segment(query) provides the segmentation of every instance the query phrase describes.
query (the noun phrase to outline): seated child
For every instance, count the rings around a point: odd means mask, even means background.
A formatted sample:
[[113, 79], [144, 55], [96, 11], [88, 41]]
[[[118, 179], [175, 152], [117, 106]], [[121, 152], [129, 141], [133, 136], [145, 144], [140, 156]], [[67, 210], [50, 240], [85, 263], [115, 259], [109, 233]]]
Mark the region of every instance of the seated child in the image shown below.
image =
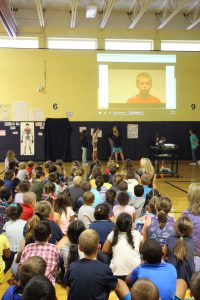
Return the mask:
[[159, 293], [157, 288], [153, 283], [153, 282], [148, 279], [144, 278], [140, 278], [142, 279], [138, 279], [134, 284], [131, 290], [131, 299], [134, 300], [159, 300]]
[[45, 173], [42, 171], [37, 171], [34, 176], [35, 177], [31, 184], [31, 186], [30, 190], [36, 194], [36, 201], [38, 202], [42, 200], [43, 188], [44, 190]]
[[195, 300], [200, 300], [200, 272], [195, 272], [192, 277], [191, 280], [190, 288], [191, 292], [190, 295], [194, 297]]
[[[122, 191], [127, 192], [129, 196], [129, 203], [133, 200], [133, 195], [128, 189], [128, 183], [124, 180], [122, 180], [118, 185], [118, 193]], [[131, 205], [132, 205], [132, 204], [128, 204]]]
[[9, 188], [5, 188], [0, 191], [0, 233], [4, 232], [3, 231], [3, 228], [4, 224], [10, 219], [7, 216], [6, 210], [12, 202], [12, 198], [11, 191]]
[[23, 236], [24, 231], [24, 227], [26, 223], [27, 222], [21, 219], [20, 220], [21, 213], [22, 215], [23, 210], [20, 204], [12, 203], [7, 209], [7, 215], [9, 219], [9, 221], [5, 223], [4, 227], [3, 228], [10, 244], [10, 250], [16, 253], [20, 251], [20, 245], [21, 243], [24, 239], [24, 234]]
[[94, 208], [93, 210], [92, 205], [94, 201], [94, 196], [92, 192], [85, 192], [83, 195], [83, 199], [84, 203], [80, 208], [78, 214], [78, 220], [81, 220], [84, 224], [86, 228], [89, 228], [90, 224], [95, 220], [94, 215]]
[[39, 221], [35, 227], [34, 230], [34, 236], [36, 240], [36, 242], [28, 245], [26, 246], [25, 247], [22, 253], [20, 261], [20, 265], [27, 261], [28, 258], [34, 256], [39, 256], [43, 258], [46, 262], [46, 266], [45, 275], [52, 283], [53, 284], [55, 284], [55, 278], [57, 270], [57, 267], [59, 259], [59, 251], [55, 245], [49, 243], [49, 241], [51, 234], [51, 227], [48, 221]]
[[115, 290], [119, 297], [121, 299], [129, 293], [126, 285], [115, 277], [112, 273], [111, 269], [105, 264], [97, 260], [96, 257], [99, 245], [99, 239], [98, 234], [93, 230], [89, 229], [84, 231], [83, 231], [79, 237], [79, 245], [80, 251], [84, 252], [85, 258], [79, 260], [71, 264], [65, 277], [65, 280], [67, 287], [68, 300], [77, 299], [81, 300], [92, 299], [96, 299], [107, 300], [109, 296], [110, 291]]
[[31, 179], [34, 172], [35, 171], [34, 168], [35, 163], [33, 161], [28, 161], [27, 165], [27, 167], [28, 165], [27, 170], [29, 174], [29, 178]]
[[19, 203], [19, 204], [23, 203], [23, 194], [30, 191], [30, 186], [31, 186], [29, 181], [28, 180], [24, 180], [20, 182], [19, 185], [19, 191], [20, 192], [16, 193], [14, 201], [15, 203]]
[[132, 206], [128, 205], [129, 201], [129, 196], [127, 192], [119, 192], [117, 196], [117, 200], [119, 204], [120, 205], [115, 205], [113, 208], [113, 213], [115, 218], [117, 218], [120, 214], [125, 212], [126, 213], [130, 214], [133, 219], [134, 222], [135, 220], [135, 208]]
[[34, 215], [35, 205], [36, 201], [36, 197], [35, 193], [31, 192], [27, 192], [23, 194], [23, 203], [21, 205], [23, 209], [23, 212], [21, 216], [21, 219], [27, 221]]
[[161, 263], [162, 257], [162, 248], [160, 244], [156, 240], [152, 239], [149, 239], [144, 242], [142, 251], [143, 257], [143, 263], [132, 271], [130, 275], [126, 279], [126, 283], [130, 286], [135, 283], [138, 279], [142, 278], [146, 278], [151, 280], [155, 284], [158, 289], [160, 296], [161, 300], [171, 300], [175, 298], [176, 283], [177, 275], [176, 270], [172, 264], [166, 263]]
[[4, 279], [4, 275], [8, 270], [11, 266], [12, 262], [14, 258], [14, 253], [10, 251], [10, 245], [6, 236], [2, 234], [0, 234], [0, 284], [2, 283]]
[[116, 191], [114, 189], [110, 189], [106, 191], [106, 195], [105, 202], [104, 202], [107, 206], [108, 204], [109, 210], [109, 217], [113, 217], [113, 208], [116, 203], [115, 198], [116, 200]]
[[148, 174], [143, 174], [141, 177], [141, 184], [142, 184], [144, 188], [144, 192], [143, 196], [146, 200], [146, 195], [150, 192], [152, 188], [150, 187], [149, 186], [150, 182], [151, 184], [151, 176]]
[[26, 169], [26, 163], [24, 162], [20, 162], [19, 165], [19, 169], [17, 174], [17, 178], [21, 181], [29, 179], [29, 174], [27, 170]]
[[19, 268], [18, 272], [19, 280], [17, 284], [18, 285], [13, 285], [9, 287], [7, 289], [2, 297], [2, 300], [22, 300], [23, 289], [24, 289], [27, 283], [33, 276], [38, 275], [44, 275], [46, 267], [46, 263], [43, 258], [42, 258], [38, 256], [35, 256], [28, 258], [27, 261], [22, 264]]
[[55, 186], [55, 194], [58, 195], [61, 191], [62, 193], [62, 189], [58, 183], [58, 176], [57, 172], [53, 172], [49, 174], [48, 179], [51, 183], [52, 181]]
[[36, 300], [34, 299], [41, 300], [57, 300], [56, 295], [55, 289], [49, 279], [44, 276], [40, 275], [36, 275], [31, 278], [27, 284], [23, 292], [23, 300]]
[[129, 273], [130, 273], [132, 269], [137, 267], [141, 262], [140, 255], [139, 251], [142, 240], [141, 234], [137, 231], [133, 229], [133, 224], [132, 217], [127, 213], [121, 213], [118, 217], [116, 222], [116, 226], [114, 230], [109, 234], [106, 241], [103, 246], [102, 252], [106, 254], [112, 254], [112, 258], [110, 266], [113, 272], [113, 274], [119, 278], [124, 280]]
[[141, 216], [143, 207], [145, 202], [145, 198], [143, 196], [144, 192], [144, 188], [143, 186], [138, 184], [134, 188], [134, 196], [132, 202], [130, 199], [129, 204], [129, 205], [133, 205], [135, 207], [136, 211], [136, 218], [139, 218]]
[[105, 204], [103, 203], [96, 206], [94, 214], [95, 220], [90, 224], [89, 228], [95, 230], [99, 235], [99, 239], [101, 247], [103, 246], [109, 233], [112, 231], [115, 226], [115, 224], [109, 221], [109, 207]]
[[112, 184], [109, 183], [110, 177], [110, 175], [108, 174], [103, 174], [102, 177], [103, 175], [104, 182], [104, 186], [108, 189], [112, 188]]
[[5, 173], [4, 182], [4, 186], [5, 188], [9, 188], [11, 191], [13, 196], [14, 196], [15, 190], [15, 189], [18, 185], [20, 181], [18, 178], [15, 178], [15, 173], [11, 170], [7, 170]]

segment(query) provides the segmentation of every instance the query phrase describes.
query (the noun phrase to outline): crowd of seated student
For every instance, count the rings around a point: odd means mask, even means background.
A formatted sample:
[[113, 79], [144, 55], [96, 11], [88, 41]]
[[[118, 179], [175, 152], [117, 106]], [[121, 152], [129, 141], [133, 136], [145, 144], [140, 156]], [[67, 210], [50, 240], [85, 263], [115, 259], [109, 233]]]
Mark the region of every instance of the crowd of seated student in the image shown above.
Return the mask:
[[[200, 241], [199, 237], [200, 227], [200, 184], [196, 183], [190, 185], [188, 194], [189, 206], [177, 222], [169, 215], [172, 204], [168, 197], [162, 197], [156, 189], [156, 176], [150, 161], [146, 158], [141, 160], [140, 169], [136, 169], [133, 161], [127, 159], [121, 171], [113, 161], [109, 161], [105, 175], [100, 161], [92, 162], [89, 172], [84, 177], [84, 170], [76, 161], [71, 169], [68, 178], [64, 169], [62, 161], [58, 159], [55, 163], [48, 161], [43, 166], [30, 161], [27, 166], [23, 161], [19, 164], [11, 150], [11, 156], [7, 154], [5, 177], [0, 183], [0, 284], [3, 280], [4, 274], [11, 266], [12, 274], [19, 282], [16, 288], [9, 289], [6, 293], [12, 292], [27, 298], [33, 286], [39, 286], [38, 276], [31, 282], [30, 277], [31, 271], [35, 275], [45, 275], [54, 285], [59, 272], [68, 290], [68, 299], [107, 299], [111, 290], [115, 290], [120, 299], [153, 299], [170, 300], [176, 296], [183, 300], [186, 291], [191, 285], [193, 273], [200, 270]], [[30, 266], [30, 274], [24, 274], [30, 259], [35, 256], [41, 258], [45, 262], [45, 271], [38, 271]], [[18, 164], [19, 170], [8, 169]], [[127, 287], [133, 285], [132, 295]], [[11, 299], [5, 294], [3, 299]], [[38, 267], [44, 265], [40, 260]], [[144, 285], [143, 292], [138, 290]], [[85, 290], [85, 286], [91, 287]], [[26, 280], [21, 279], [24, 275]], [[30, 291], [25, 293], [26, 289]]]

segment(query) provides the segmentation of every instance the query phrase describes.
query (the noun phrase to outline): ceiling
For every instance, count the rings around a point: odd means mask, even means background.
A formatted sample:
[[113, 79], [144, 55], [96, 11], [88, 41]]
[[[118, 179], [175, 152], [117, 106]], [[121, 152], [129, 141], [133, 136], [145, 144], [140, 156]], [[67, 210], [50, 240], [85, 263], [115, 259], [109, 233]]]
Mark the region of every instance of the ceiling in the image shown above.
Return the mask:
[[[88, 21], [85, 17], [86, 9], [88, 5], [93, 5], [97, 6], [97, 13], [95, 25], [99, 29], [105, 29], [115, 16], [119, 28], [124, 19], [127, 29], [136, 29], [139, 23], [144, 22], [148, 14], [156, 16], [157, 20], [155, 27], [156, 30], [161, 30], [173, 21], [173, 24], [180, 22], [180, 17], [185, 20], [184, 30], [200, 29], [200, 0], [0, 0], [0, 17], [4, 28], [10, 37], [14, 37], [18, 35], [20, 26], [28, 27], [33, 21], [40, 28], [44, 29], [51, 25], [53, 19], [57, 18], [57, 26], [59, 26], [59, 18], [66, 18], [66, 22], [62, 25], [70, 28], [74, 28], [87, 26]], [[80, 14], [82, 18], [79, 17]]]

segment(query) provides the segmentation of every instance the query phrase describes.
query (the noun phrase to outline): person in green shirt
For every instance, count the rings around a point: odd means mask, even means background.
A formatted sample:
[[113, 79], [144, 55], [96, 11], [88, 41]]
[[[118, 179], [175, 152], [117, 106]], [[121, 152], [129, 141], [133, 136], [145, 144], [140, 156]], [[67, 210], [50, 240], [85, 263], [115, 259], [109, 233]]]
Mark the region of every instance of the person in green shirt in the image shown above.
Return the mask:
[[[190, 141], [191, 145], [192, 157], [192, 163], [189, 164], [191, 165], [196, 165], [197, 163], [196, 156], [196, 152], [197, 148], [199, 145], [198, 138], [193, 129], [190, 129], [189, 134], [190, 132]], [[200, 164], [200, 161], [198, 161], [198, 164]]]

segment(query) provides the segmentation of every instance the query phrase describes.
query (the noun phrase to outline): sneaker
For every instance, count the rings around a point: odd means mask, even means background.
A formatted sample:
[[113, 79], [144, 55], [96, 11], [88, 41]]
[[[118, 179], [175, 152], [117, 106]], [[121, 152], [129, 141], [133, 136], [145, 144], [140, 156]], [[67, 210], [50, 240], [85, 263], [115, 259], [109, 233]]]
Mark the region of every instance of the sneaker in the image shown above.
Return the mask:
[[197, 164], [193, 162], [191, 163], [188, 164], [192, 166], [196, 165]]

